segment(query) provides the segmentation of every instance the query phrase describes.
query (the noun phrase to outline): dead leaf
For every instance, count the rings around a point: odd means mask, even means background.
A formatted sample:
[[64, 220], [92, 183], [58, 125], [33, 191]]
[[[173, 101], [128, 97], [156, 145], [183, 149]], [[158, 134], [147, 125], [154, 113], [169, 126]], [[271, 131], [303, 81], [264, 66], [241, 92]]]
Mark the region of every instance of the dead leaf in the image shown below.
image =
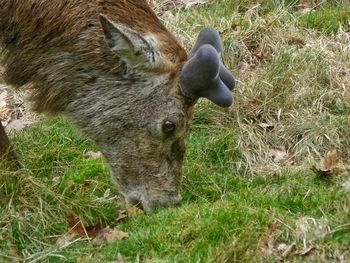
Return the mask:
[[84, 223], [78, 218], [73, 215], [68, 215], [67, 220], [69, 228], [68, 233], [57, 240], [56, 244], [61, 247], [67, 246], [73, 239], [81, 237], [90, 239], [94, 243], [99, 245], [105, 243], [109, 244], [114, 242], [120, 240], [128, 238], [128, 233], [118, 230], [112, 229], [108, 226], [103, 226], [100, 222], [94, 225], [88, 225]]
[[98, 234], [101, 229], [103, 229], [103, 225], [100, 222], [94, 225], [87, 225], [83, 223], [80, 219], [72, 215], [68, 215], [67, 218], [69, 229], [68, 233], [73, 234], [76, 236], [81, 237], [95, 238]]
[[337, 151], [334, 149], [327, 152], [325, 157], [323, 161], [323, 165], [322, 169], [325, 170], [330, 170], [336, 166], [339, 162], [339, 157], [338, 159]]
[[104, 231], [104, 235], [103, 235], [106, 240], [107, 244], [113, 243], [113, 242], [121, 240], [128, 238], [128, 233], [122, 231], [111, 229], [108, 226]]
[[111, 228], [107, 226], [106, 228], [102, 229], [94, 239], [93, 242], [96, 244], [102, 244], [106, 243], [109, 244], [128, 238], [129, 235], [126, 232], [114, 229], [111, 229]]
[[100, 152], [89, 151], [87, 152], [83, 155], [87, 158], [93, 159], [97, 159], [102, 157], [102, 153]]
[[284, 147], [275, 147], [270, 150], [270, 154], [273, 159], [274, 162], [280, 164], [284, 164], [291, 163], [291, 158], [292, 158], [289, 153], [288, 153]]
[[329, 151], [325, 154], [325, 156], [323, 160], [322, 160], [319, 168], [318, 169], [315, 165], [310, 169], [321, 179], [325, 179], [330, 177], [331, 176], [338, 175], [344, 172], [345, 171], [344, 166], [343, 168], [341, 164], [341, 160], [338, 156], [337, 151], [338, 150], [334, 149]]

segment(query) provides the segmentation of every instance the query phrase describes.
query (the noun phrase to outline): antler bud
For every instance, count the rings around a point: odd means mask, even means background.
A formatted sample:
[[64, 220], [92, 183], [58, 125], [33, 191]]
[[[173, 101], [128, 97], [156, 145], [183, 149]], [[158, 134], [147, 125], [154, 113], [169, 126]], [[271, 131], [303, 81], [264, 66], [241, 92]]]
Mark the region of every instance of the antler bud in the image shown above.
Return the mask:
[[220, 78], [220, 65], [221, 63], [219, 55], [213, 46], [206, 44], [198, 49], [193, 57], [184, 65], [182, 74], [180, 80], [182, 90], [185, 96], [194, 99], [201, 97], [207, 98], [222, 107], [229, 107], [232, 103], [232, 95], [230, 91]]
[[205, 28], [200, 33], [196, 43], [190, 53], [190, 59], [183, 67], [182, 73], [180, 79], [181, 90], [186, 97], [193, 99], [197, 99], [203, 97], [208, 99], [222, 107], [229, 107], [233, 101], [231, 91], [235, 85], [235, 81], [233, 77], [226, 67], [223, 64], [221, 60], [221, 54], [223, 50], [223, 46], [219, 34], [215, 29], [209, 28]]

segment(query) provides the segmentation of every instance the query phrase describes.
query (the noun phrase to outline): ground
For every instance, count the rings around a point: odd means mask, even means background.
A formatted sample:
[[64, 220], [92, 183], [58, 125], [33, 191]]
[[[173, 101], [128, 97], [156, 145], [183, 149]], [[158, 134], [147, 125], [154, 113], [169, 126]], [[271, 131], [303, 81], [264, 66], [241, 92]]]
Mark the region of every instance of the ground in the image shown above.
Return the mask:
[[[158, 210], [152, 214], [125, 218], [117, 194], [101, 157], [92, 155], [99, 150], [75, 129], [67, 119], [61, 116], [46, 118], [12, 135], [15, 148], [25, 168], [15, 173], [0, 163], [0, 262], [254, 262], [350, 262], [350, 256], [350, 39], [350, 3], [346, 1], [321, 1], [311, 9], [298, 8], [296, 1], [217, 0], [210, 3], [188, 7], [169, 5], [165, 8], [154, 1], [154, 6], [163, 23], [178, 36], [185, 47], [189, 50], [201, 28], [210, 25], [218, 29], [223, 39], [225, 47], [224, 61], [239, 81], [234, 93], [235, 103], [230, 110], [222, 110], [204, 100], [196, 107], [191, 134], [188, 139], [182, 194], [184, 200], [180, 206]], [[109, 235], [96, 234], [108, 226]]]

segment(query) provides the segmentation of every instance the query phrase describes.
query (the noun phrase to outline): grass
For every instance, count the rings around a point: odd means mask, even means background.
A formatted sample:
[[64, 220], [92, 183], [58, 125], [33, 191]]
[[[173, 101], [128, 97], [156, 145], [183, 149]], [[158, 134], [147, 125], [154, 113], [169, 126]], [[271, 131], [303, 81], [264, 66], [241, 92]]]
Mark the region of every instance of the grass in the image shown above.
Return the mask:
[[[301, 252], [303, 243], [297, 239], [297, 223], [299, 218], [307, 216], [317, 221], [326, 220], [331, 230], [336, 230], [339, 226], [348, 224], [349, 217], [348, 194], [337, 182], [340, 178], [327, 183], [319, 180], [310, 172], [285, 168], [275, 174], [255, 176], [243, 175], [235, 170], [236, 162], [240, 160], [234, 136], [226, 127], [211, 126], [209, 134], [208, 124], [195, 124], [189, 141], [183, 189], [184, 201], [180, 207], [169, 209], [162, 209], [150, 215], [142, 215], [117, 224], [118, 229], [129, 232], [130, 239], [103, 246], [94, 245], [86, 241], [79, 241], [65, 248], [61, 249], [55, 244], [59, 236], [67, 232], [67, 215], [71, 213], [92, 224], [101, 221], [115, 225], [120, 203], [115, 199], [103, 200], [104, 193], [112, 187], [108, 175], [101, 160], [90, 160], [85, 158], [83, 153], [89, 150], [96, 150], [92, 144], [77, 133], [67, 120], [59, 118], [49, 120], [31, 127], [18, 136], [15, 141], [16, 148], [21, 155], [27, 155], [31, 158], [23, 158], [25, 169], [17, 173], [5, 172], [1, 178], [1, 236], [5, 242], [0, 242], [0, 255], [9, 257], [14, 250], [19, 259], [25, 259], [29, 262], [34, 261], [55, 262], [55, 260], [70, 262], [75, 260], [108, 262], [116, 259], [119, 253], [129, 260], [176, 262], [232, 262], [233, 257], [248, 262], [259, 262], [264, 260], [264, 254], [259, 253], [258, 245], [268, 228], [277, 222], [282, 222], [276, 234], [276, 242], [286, 243], [297, 242], [296, 246]], [[329, 252], [329, 246], [339, 251], [330, 256], [339, 256], [346, 253], [350, 240], [350, 227], [334, 233], [327, 231], [325, 237], [306, 240], [316, 247], [319, 254]], [[83, 186], [87, 181], [91, 182], [87, 188]], [[214, 131], [218, 136], [211, 136]], [[112, 190], [111, 196], [117, 194]], [[280, 255], [276, 254], [276, 261]], [[297, 260], [298, 256], [291, 258]]]
[[[349, 178], [349, 171], [325, 181], [317, 177], [311, 170], [312, 165], [318, 164], [328, 150], [335, 148], [347, 166], [349, 161], [350, 115], [350, 66], [349, 35], [346, 31], [350, 10], [347, 1], [321, 5], [312, 14], [297, 14], [294, 1], [282, 1], [219, 0], [210, 5], [183, 10], [174, 10], [159, 14], [167, 27], [177, 34], [184, 45], [189, 48], [200, 28], [209, 24], [220, 30], [225, 46], [225, 61], [238, 78], [239, 84], [234, 93], [236, 101], [232, 110], [222, 110], [204, 101], [197, 106], [191, 134], [188, 140], [182, 193], [184, 200], [180, 206], [117, 222], [120, 206], [115, 189], [101, 159], [85, 158], [85, 152], [98, 150], [93, 144], [77, 132], [68, 120], [61, 117], [45, 120], [26, 129], [14, 138], [15, 147], [25, 167], [16, 173], [0, 163], [0, 262], [113, 262], [122, 257], [127, 262], [309, 262], [346, 261], [350, 259], [349, 192], [343, 185]], [[63, 247], [56, 244], [57, 240], [68, 231], [67, 217], [70, 213], [91, 225], [101, 222], [129, 233], [128, 239], [108, 244], [95, 244], [83, 238], [75, 240]], [[283, 165], [273, 161], [270, 150], [276, 147], [284, 147], [291, 157], [294, 164]]]
[[310, 12], [306, 14], [302, 14], [299, 19], [300, 26], [307, 28], [315, 29], [321, 33], [328, 34], [333, 34], [337, 33], [340, 28], [344, 28], [345, 31], [350, 29], [349, 17], [350, 19], [349, 11], [350, 5], [349, 3], [345, 3], [341, 5], [334, 5], [322, 6], [314, 12]]

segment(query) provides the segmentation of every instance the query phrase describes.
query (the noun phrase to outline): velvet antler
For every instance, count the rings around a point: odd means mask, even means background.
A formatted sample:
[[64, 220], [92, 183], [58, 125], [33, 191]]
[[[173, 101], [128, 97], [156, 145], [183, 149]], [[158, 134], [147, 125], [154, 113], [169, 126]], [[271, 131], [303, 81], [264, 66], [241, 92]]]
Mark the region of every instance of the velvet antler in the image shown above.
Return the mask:
[[190, 53], [190, 58], [188, 62], [186, 62], [183, 68], [180, 80], [181, 89], [184, 95], [192, 99], [197, 99], [201, 97], [205, 97], [218, 105], [222, 107], [229, 107], [233, 101], [231, 91], [235, 85], [235, 81], [233, 77], [226, 67], [223, 64], [221, 60], [221, 54], [223, 50], [223, 46], [219, 34], [215, 29], [210, 28], [206, 28], [201, 31], [195, 44]]

